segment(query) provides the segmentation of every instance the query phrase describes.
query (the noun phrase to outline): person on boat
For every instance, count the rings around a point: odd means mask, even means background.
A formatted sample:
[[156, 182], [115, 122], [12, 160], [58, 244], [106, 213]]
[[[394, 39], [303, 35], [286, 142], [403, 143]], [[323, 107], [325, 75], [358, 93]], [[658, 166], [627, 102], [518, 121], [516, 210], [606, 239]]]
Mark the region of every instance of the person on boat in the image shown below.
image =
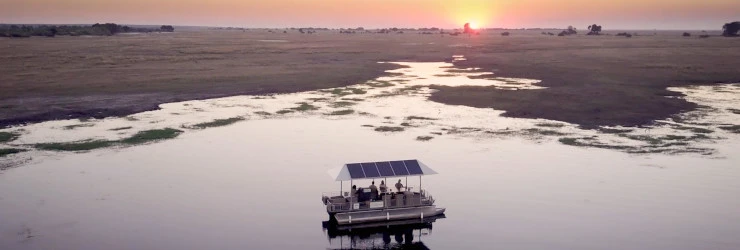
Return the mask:
[[380, 193], [386, 193], [387, 191], [387, 187], [384, 182], [385, 181], [381, 181], [379, 188]]
[[355, 197], [357, 194], [357, 190], [356, 185], [353, 185], [351, 188], [351, 196]]
[[371, 200], [376, 200], [378, 196], [378, 189], [375, 185], [373, 180], [371, 184], [369, 187], [371, 194]]
[[401, 179], [399, 179], [397, 183], [396, 182], [395, 186], [399, 193], [400, 191], [401, 193], [401, 189], [405, 186], [401, 183]]

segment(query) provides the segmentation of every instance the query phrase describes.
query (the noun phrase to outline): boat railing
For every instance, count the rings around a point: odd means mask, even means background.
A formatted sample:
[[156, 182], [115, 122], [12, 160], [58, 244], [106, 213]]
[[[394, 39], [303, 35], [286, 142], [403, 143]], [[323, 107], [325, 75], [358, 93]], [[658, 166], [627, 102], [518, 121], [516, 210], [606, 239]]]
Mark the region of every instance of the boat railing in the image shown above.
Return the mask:
[[397, 208], [432, 205], [434, 204], [434, 200], [427, 190], [421, 190], [420, 192], [404, 193], [388, 193], [376, 200], [358, 202], [356, 197], [346, 197], [337, 193], [324, 193], [323, 198], [328, 212], [343, 212], [355, 210], [359, 210], [385, 208]]

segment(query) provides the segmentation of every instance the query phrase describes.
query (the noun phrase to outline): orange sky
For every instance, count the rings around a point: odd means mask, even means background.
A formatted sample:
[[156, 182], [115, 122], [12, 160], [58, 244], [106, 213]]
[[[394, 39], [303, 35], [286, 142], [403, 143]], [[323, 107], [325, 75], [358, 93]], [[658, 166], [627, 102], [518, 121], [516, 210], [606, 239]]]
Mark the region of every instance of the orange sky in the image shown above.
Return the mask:
[[724, 22], [740, 20], [740, 0], [496, 0], [485, 1], [477, 0], [438, 1], [422, 0], [113, 0], [3, 0], [0, 4], [0, 23], [80, 23], [111, 22], [127, 24], [157, 24], [252, 27], [375, 27], [460, 27], [464, 22], [473, 21], [484, 27], [504, 27], [509, 28], [532, 27], [561, 27], [572, 25], [580, 28], [596, 22], [608, 29], [630, 28], [643, 29], [720, 29]]

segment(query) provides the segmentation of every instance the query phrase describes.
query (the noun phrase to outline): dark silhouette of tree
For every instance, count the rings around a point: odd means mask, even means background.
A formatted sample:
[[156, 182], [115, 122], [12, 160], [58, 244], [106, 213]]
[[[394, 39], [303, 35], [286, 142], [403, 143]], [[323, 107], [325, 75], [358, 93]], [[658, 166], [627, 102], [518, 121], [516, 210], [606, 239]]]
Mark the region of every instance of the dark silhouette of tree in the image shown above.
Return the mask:
[[473, 29], [471, 28], [469, 23], [465, 23], [464, 26], [463, 33], [467, 34], [471, 34], [474, 33]]
[[684, 32], [682, 36], [686, 37], [690, 37], [692, 35], [690, 33], [686, 32]]
[[602, 30], [602, 26], [595, 24], [588, 26], [589, 33], [587, 34], [590, 35], [600, 35], [600, 33]]
[[161, 31], [164, 32], [174, 32], [174, 27], [170, 25], [162, 25], [160, 28]]
[[729, 37], [734, 36], [738, 36], [738, 32], [740, 31], [740, 22], [738, 21], [735, 22], [727, 23], [723, 25], [723, 36]]

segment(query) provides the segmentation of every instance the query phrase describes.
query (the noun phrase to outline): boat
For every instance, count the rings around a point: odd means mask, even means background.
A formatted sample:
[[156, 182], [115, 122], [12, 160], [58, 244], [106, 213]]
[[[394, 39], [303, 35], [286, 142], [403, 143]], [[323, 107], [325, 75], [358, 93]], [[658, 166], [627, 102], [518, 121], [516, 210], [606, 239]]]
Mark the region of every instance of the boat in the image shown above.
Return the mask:
[[[421, 187], [421, 176], [437, 174], [436, 172], [418, 160], [400, 160], [392, 161], [353, 163], [345, 164], [341, 167], [329, 170], [329, 174], [336, 180], [340, 182], [340, 193], [322, 193], [322, 200], [330, 217], [330, 221], [340, 225], [360, 224], [387, 221], [417, 219], [422, 220], [426, 217], [432, 217], [444, 214], [446, 208], [437, 208], [433, 196]], [[393, 193], [394, 186], [389, 185], [386, 191], [362, 187], [346, 193], [343, 189], [343, 183], [348, 180], [353, 188], [354, 182], [361, 180], [383, 180], [388, 185], [388, 178], [395, 179], [405, 178], [408, 185], [408, 177], [415, 177], [419, 176], [419, 189], [415, 190], [407, 185]]]

